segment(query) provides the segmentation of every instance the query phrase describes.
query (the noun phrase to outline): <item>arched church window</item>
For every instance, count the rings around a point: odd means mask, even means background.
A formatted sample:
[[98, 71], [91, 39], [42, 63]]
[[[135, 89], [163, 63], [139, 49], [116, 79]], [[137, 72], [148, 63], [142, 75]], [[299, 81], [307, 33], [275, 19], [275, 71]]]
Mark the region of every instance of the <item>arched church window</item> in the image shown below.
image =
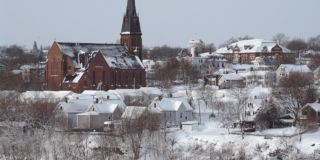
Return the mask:
[[111, 74], [110, 78], [111, 76], [111, 85], [114, 85], [114, 72], [112, 70]]
[[139, 84], [142, 85], [142, 72], [140, 72], [139, 80]]
[[87, 87], [87, 83], [85, 79], [84, 84], [85, 89]]

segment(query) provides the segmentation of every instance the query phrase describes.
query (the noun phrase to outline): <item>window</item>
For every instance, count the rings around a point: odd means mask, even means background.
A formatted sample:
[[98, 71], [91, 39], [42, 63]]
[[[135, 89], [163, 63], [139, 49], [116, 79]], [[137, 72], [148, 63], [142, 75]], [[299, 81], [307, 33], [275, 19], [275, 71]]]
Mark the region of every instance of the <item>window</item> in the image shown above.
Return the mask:
[[180, 118], [184, 117], [183, 116], [182, 114], [184, 113], [180, 113]]
[[128, 85], [128, 72], [126, 70], [125, 77], [125, 85]]
[[112, 70], [111, 74], [110, 78], [111, 76], [111, 85], [114, 85], [114, 72]]
[[121, 72], [119, 72], [118, 77], [118, 85], [121, 85]]
[[132, 80], [132, 84], [135, 85], [134, 82], [135, 84], [135, 72], [133, 72]]
[[87, 83], [85, 79], [84, 84], [84, 88], [87, 88]]
[[166, 113], [164, 113], [164, 118], [168, 118], [166, 116]]
[[53, 67], [51, 62], [51, 75], [53, 75]]
[[139, 80], [139, 84], [142, 85], [142, 72], [140, 72]]
[[172, 118], [172, 113], [170, 113], [170, 118]]
[[62, 106], [61, 108], [60, 106], [60, 110], [63, 110]]
[[93, 71], [93, 84], [95, 84], [95, 71]]
[[105, 71], [103, 71], [103, 79], [102, 83], [105, 84]]
[[156, 103], [154, 103], [154, 108], [156, 108]]
[[54, 63], [53, 61], [54, 67], [53, 66], [54, 71], [53, 75], [57, 74], [56, 73], [56, 72], [55, 68], [56, 70], [55, 63], [56, 65], [55, 60], [56, 62], [55, 58], [54, 56]]
[[73, 89], [76, 89], [76, 87], [77, 86], [73, 85]]
[[308, 115], [308, 112], [306, 111], [302, 111], [302, 115]]
[[187, 120], [187, 116], [185, 116], [186, 121]]
[[94, 107], [93, 110], [94, 112]]
[[58, 62], [56, 65], [56, 75], [58, 75]]

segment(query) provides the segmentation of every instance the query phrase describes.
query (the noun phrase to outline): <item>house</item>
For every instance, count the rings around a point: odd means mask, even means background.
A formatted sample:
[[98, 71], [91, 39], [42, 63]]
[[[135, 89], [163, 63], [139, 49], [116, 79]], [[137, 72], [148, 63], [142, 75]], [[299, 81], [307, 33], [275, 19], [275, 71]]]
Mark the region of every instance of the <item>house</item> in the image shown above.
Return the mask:
[[203, 48], [205, 47], [205, 43], [200, 39], [191, 39], [188, 43], [188, 53], [191, 53], [192, 48], [200, 48], [198, 49]]
[[257, 66], [253, 64], [235, 64], [230, 63], [226, 64], [225, 68], [228, 69], [232, 70], [234, 72], [239, 71], [237, 72], [249, 71], [253, 71], [258, 70]]
[[250, 40], [244, 40], [233, 43], [232, 44], [222, 48], [218, 49], [216, 52], [225, 56], [228, 61], [228, 63], [240, 63], [244, 64], [247, 63], [251, 63], [251, 61], [255, 60], [256, 57], [265, 56], [271, 56], [283, 58], [286, 55], [292, 55], [293, 59], [292, 51], [280, 45], [273, 41], [270, 41], [262, 39], [252, 39]]
[[278, 82], [284, 78], [287, 77], [292, 73], [298, 73], [308, 76], [312, 74], [312, 72], [307, 65], [303, 65], [289, 64], [281, 64], [277, 70], [276, 72], [277, 76], [277, 82]]
[[246, 87], [254, 87], [258, 86], [269, 87], [267, 86], [272, 87], [276, 81], [276, 73], [273, 71], [249, 71], [245, 72], [239, 73], [243, 78], [245, 82]]
[[[65, 102], [60, 102], [58, 106], [59, 106], [60, 111], [67, 117], [67, 120], [68, 128], [73, 128], [77, 127], [77, 114], [85, 113], [90, 106], [94, 103], [94, 101], [85, 99], [76, 99], [70, 100], [66, 99]], [[91, 113], [96, 115], [98, 113]], [[97, 101], [96, 103], [98, 103]]]
[[181, 125], [182, 121], [183, 122], [194, 120], [192, 118], [192, 113], [193, 109], [187, 101], [187, 99], [183, 98], [162, 98], [164, 99], [159, 98], [159, 99], [153, 101], [149, 106], [149, 110], [154, 110], [159, 111], [162, 115], [164, 119], [164, 122], [168, 124], [166, 125]]
[[77, 127], [81, 129], [100, 129], [104, 127], [105, 122], [110, 122], [122, 120], [121, 119], [122, 112], [118, 104], [103, 103], [103, 101], [98, 102], [100, 103], [91, 104], [89, 108], [85, 111], [87, 112], [77, 114]]
[[301, 113], [301, 119], [304, 120], [308, 120], [310, 122], [314, 122], [318, 124], [320, 124], [320, 98], [318, 98], [318, 100], [314, 103], [308, 103], [302, 108], [301, 109], [300, 115]]
[[238, 87], [243, 87], [245, 86], [243, 80], [243, 79], [240, 74], [232, 73], [228, 73], [226, 74], [221, 74], [221, 77], [219, 77], [218, 82], [219, 89], [220, 88], [225, 88], [223, 89], [228, 88], [236, 87], [240, 88]]
[[119, 97], [120, 97], [121, 100], [126, 100], [126, 98], [133, 99], [135, 99], [139, 101], [143, 101], [142, 100], [144, 96], [144, 94], [138, 89], [118, 89], [114, 90], [110, 90], [113, 92]]
[[38, 82], [43, 82], [44, 71], [45, 65], [43, 64], [38, 63], [36, 64], [29, 64], [23, 65], [20, 67], [22, 74], [22, 79], [26, 82], [35, 82], [40, 83]]
[[143, 64], [145, 68], [147, 73], [150, 72], [152, 72], [155, 68], [155, 64], [156, 64], [153, 60], [147, 59], [145, 60], [143, 60]]
[[122, 20], [122, 24], [120, 44], [88, 43], [58, 42], [54, 41], [47, 55], [47, 59], [45, 67], [44, 77], [45, 89], [54, 91], [63, 90], [69, 90], [77, 93], [81, 93], [85, 90], [95, 90], [95, 89], [107, 91], [113, 89], [124, 88], [122, 89], [138, 88], [146, 86], [146, 72], [142, 62], [142, 34], [140, 26], [139, 16], [136, 12], [135, 1], [128, 1], [127, 4], [126, 12]]
[[27, 92], [23, 92], [20, 97], [21, 101], [21, 102], [28, 103], [34, 102], [38, 100], [49, 100], [53, 102], [60, 102], [65, 101], [65, 98], [72, 95], [74, 93], [71, 91], [25, 91]]

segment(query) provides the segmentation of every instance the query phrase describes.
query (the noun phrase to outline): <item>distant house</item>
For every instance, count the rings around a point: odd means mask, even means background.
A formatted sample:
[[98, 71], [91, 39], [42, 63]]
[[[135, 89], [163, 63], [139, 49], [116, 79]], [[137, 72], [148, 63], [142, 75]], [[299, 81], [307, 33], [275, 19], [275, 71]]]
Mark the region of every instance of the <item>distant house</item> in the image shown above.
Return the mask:
[[[65, 99], [67, 100], [64, 102], [60, 102], [59, 104], [59, 108], [63, 114], [67, 117], [68, 128], [73, 128], [77, 127], [77, 114], [85, 113], [90, 106], [94, 103], [92, 100], [80, 99], [69, 100]], [[98, 113], [93, 113], [96, 114]]]
[[292, 73], [299, 73], [305, 75], [311, 75], [312, 73], [312, 72], [307, 65], [303, 65], [289, 64], [283, 64], [277, 69], [276, 74], [277, 72], [277, 80], [278, 82], [284, 78], [287, 77]]
[[269, 87], [273, 86], [276, 81], [276, 73], [272, 71], [249, 71], [245, 72], [239, 73], [243, 78], [245, 82], [246, 87], [249, 87], [264, 86], [262, 87], [271, 86]]
[[43, 82], [44, 72], [45, 64], [41, 64], [39, 63], [37, 64], [31, 64], [23, 65], [20, 67], [22, 74], [22, 79], [26, 82]]
[[301, 119], [304, 120], [309, 120], [310, 122], [314, 122], [320, 124], [320, 99], [318, 99], [317, 102], [313, 103], [308, 103], [302, 108], [300, 114], [301, 112]]
[[187, 101], [187, 99], [183, 98], [165, 98], [161, 99], [158, 99], [153, 101], [149, 106], [149, 110], [155, 110], [159, 111], [162, 115], [166, 123], [170, 124], [171, 125], [181, 125], [182, 122], [191, 121], [192, 119], [192, 113], [193, 109]]
[[156, 68], [154, 67], [156, 63], [152, 60], [148, 59], [144, 60], [143, 59], [143, 64], [145, 68], [146, 72], [151, 72]]
[[257, 66], [253, 64], [243, 64], [233, 63], [230, 63], [226, 64], [225, 68], [228, 69], [230, 69], [234, 71], [234, 72], [239, 71], [237, 72], [246, 71], [253, 71], [258, 70]]
[[161, 90], [155, 87], [141, 87], [139, 90], [146, 96], [151, 99], [157, 97], [162, 94]]
[[245, 86], [243, 80], [243, 78], [238, 74], [232, 73], [228, 74], [230, 73], [226, 74], [221, 74], [221, 76], [218, 80], [219, 89], [220, 88], [225, 88], [223, 89], [227, 88], [238, 87], [243, 87]]
[[119, 104], [107, 104], [109, 103], [104, 104], [102, 100], [100, 103], [91, 104], [91, 106], [83, 113], [77, 114], [77, 127], [81, 129], [99, 129], [104, 127], [105, 122], [117, 121], [121, 120], [122, 111], [118, 105]]

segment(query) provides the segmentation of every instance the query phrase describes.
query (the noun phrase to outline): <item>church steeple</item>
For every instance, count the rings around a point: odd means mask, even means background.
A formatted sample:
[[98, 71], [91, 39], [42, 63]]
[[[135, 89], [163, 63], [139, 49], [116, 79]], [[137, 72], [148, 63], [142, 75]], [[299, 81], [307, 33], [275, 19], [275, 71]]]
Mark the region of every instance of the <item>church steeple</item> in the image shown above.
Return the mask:
[[139, 15], [136, 13], [135, 0], [128, 0], [127, 3], [126, 13], [125, 13], [122, 26], [121, 34], [136, 34], [140, 35], [142, 34], [141, 31], [139, 19]]
[[140, 24], [139, 16], [136, 11], [135, 0], [127, 0], [127, 6], [126, 11], [124, 15], [122, 27], [121, 32], [121, 36], [120, 43], [123, 44], [127, 45], [129, 52], [139, 57], [142, 62], [142, 40], [141, 38], [142, 34]]

